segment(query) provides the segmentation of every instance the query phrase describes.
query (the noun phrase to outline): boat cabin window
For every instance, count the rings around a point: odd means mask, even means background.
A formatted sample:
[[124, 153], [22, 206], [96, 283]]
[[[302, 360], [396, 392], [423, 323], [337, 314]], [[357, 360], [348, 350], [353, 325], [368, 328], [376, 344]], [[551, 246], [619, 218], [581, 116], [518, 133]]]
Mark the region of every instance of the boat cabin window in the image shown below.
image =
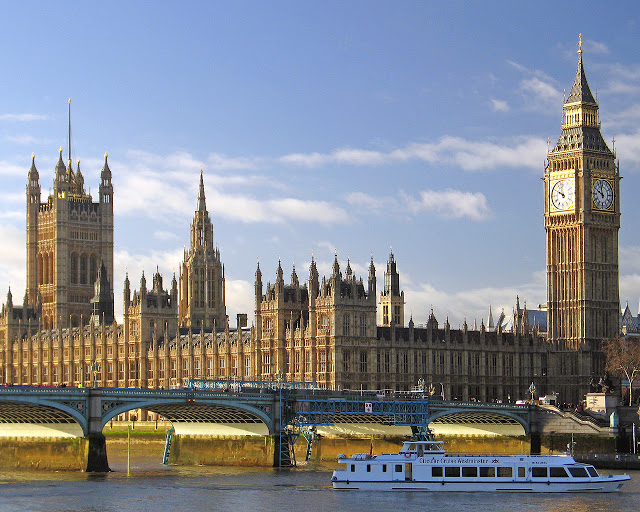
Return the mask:
[[513, 468], [511, 467], [497, 467], [497, 476], [500, 477], [512, 477], [513, 475]]
[[492, 467], [480, 467], [479, 469], [480, 477], [491, 477], [491, 478], [495, 477], [495, 467], [491, 466]]
[[599, 475], [595, 468], [592, 466], [587, 466], [587, 471], [588, 471], [590, 476], [593, 477], [598, 477]]
[[526, 475], [526, 468], [524, 467], [518, 467], [518, 477], [520, 478], [524, 478]]
[[350, 470], [351, 472], [355, 472], [355, 464], [351, 464], [350, 466]]
[[420, 444], [421, 445], [417, 445], [418, 452], [418, 456], [421, 457], [424, 455], [424, 445]]
[[549, 470], [551, 479], [552, 478], [565, 478], [568, 476], [566, 472], [564, 467], [550, 467]]
[[460, 467], [456, 467], [446, 466], [445, 469], [445, 477], [460, 477]]
[[568, 467], [569, 471], [572, 477], [580, 478], [581, 477], [587, 477], [589, 476], [586, 469], [583, 467]]
[[432, 473], [432, 477], [442, 477], [443, 475], [443, 469], [442, 467], [434, 466], [431, 469]]
[[398, 473], [402, 472], [403, 466], [402, 464], [396, 464], [395, 467], [395, 472], [399, 472]]
[[367, 472], [371, 472], [371, 465], [369, 464], [367, 464]]
[[535, 478], [546, 478], [547, 476], [547, 467], [532, 467], [531, 470], [531, 476]]
[[382, 466], [382, 472], [387, 472], [387, 466], [388, 465], [384, 464]]
[[474, 466], [473, 467], [467, 466], [463, 466], [462, 469], [462, 476], [465, 477], [477, 477], [478, 475], [478, 468]]

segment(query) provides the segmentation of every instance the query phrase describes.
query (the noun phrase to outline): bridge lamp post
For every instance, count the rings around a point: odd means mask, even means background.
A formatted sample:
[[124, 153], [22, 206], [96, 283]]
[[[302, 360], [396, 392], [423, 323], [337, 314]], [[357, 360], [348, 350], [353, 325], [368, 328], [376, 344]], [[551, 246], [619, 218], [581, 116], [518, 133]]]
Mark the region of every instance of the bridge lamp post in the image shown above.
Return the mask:
[[90, 369], [94, 377], [94, 383], [93, 387], [96, 388], [98, 387], [97, 382], [97, 376], [101, 369], [100, 365], [95, 361], [94, 361]]
[[419, 378], [417, 382], [419, 391], [420, 391], [423, 399], [424, 399], [425, 389], [425, 379], [423, 378]]

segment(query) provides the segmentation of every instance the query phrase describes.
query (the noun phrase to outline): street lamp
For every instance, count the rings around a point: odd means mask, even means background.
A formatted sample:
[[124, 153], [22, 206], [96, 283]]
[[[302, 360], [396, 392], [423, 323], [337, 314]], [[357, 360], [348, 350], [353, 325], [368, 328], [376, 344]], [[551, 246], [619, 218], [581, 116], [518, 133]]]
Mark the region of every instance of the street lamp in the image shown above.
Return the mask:
[[100, 365], [95, 361], [94, 361], [90, 369], [93, 374], [94, 378], [94, 386], [92, 386], [96, 388], [98, 387], [97, 382], [97, 376], [101, 369]]
[[418, 388], [422, 395], [422, 398], [424, 398], [425, 388], [425, 379], [421, 377], [422, 378], [419, 378], [417, 382]]

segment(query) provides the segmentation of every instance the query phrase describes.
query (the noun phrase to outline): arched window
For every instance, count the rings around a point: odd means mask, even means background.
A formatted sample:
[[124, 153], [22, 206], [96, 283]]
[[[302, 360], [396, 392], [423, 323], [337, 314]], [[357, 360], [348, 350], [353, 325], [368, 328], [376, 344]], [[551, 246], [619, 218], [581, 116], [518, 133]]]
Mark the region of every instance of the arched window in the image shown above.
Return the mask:
[[72, 253], [70, 257], [70, 280], [71, 284], [77, 284], [78, 280], [78, 256], [76, 253]]
[[44, 284], [43, 278], [44, 276], [44, 271], [43, 256], [40, 252], [38, 255], [37, 262], [37, 266], [38, 284]]
[[48, 284], [49, 282], [49, 256], [46, 252], [42, 257], [43, 266], [42, 271], [42, 284]]
[[55, 254], [51, 253], [48, 256], [49, 261], [48, 282], [49, 283], [54, 283], [55, 278], [54, 275], [54, 255]]
[[79, 278], [80, 284], [87, 284], [87, 255], [83, 253], [80, 257], [80, 276]]

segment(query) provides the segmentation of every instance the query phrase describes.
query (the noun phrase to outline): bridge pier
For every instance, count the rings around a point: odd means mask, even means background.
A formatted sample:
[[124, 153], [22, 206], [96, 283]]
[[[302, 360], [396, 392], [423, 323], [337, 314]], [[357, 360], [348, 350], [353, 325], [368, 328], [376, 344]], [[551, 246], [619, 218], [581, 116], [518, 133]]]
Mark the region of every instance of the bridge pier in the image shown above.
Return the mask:
[[106, 440], [102, 430], [102, 397], [103, 393], [102, 389], [92, 388], [89, 391], [89, 404], [88, 433], [85, 438], [88, 442], [87, 461], [86, 472], [109, 472], [110, 470], [108, 463], [106, 447]]

